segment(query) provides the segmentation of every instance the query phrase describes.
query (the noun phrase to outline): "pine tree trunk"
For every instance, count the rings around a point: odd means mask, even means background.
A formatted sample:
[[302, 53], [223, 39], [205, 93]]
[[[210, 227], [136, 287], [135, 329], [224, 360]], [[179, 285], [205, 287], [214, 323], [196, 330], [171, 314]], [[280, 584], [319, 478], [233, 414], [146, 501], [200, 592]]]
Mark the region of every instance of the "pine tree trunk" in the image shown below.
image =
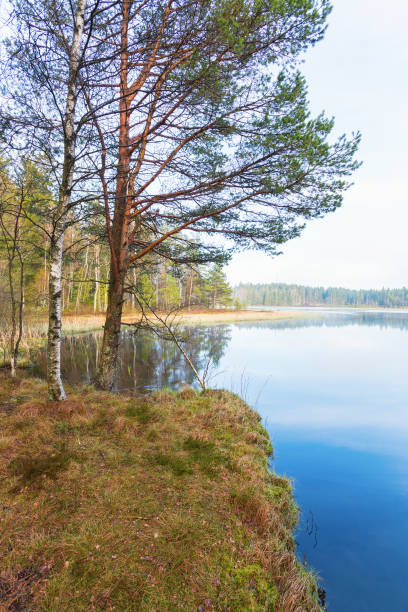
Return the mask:
[[67, 99], [64, 120], [64, 150], [63, 173], [60, 190], [58, 204], [55, 212], [53, 234], [51, 240], [49, 259], [50, 270], [49, 281], [49, 316], [48, 339], [47, 374], [48, 394], [50, 400], [65, 400], [66, 396], [61, 379], [61, 279], [64, 236], [72, 185], [74, 166], [75, 145], [74, 118], [77, 94], [77, 77], [84, 23], [84, 16], [87, 0], [78, 0], [75, 19], [75, 24], [69, 61], [69, 73]]
[[120, 335], [122, 314], [124, 299], [123, 300], [124, 286], [124, 276], [119, 282], [110, 281], [108, 292], [108, 303], [104, 328], [104, 333], [96, 381], [98, 387], [108, 391], [113, 390], [118, 372]]
[[129, 179], [130, 165], [129, 161], [130, 149], [129, 145], [130, 117], [129, 98], [124, 94], [129, 94], [128, 81], [128, 29], [131, 4], [130, 0], [124, 0], [122, 4], [121, 54], [120, 87], [122, 94], [119, 102], [120, 118], [118, 157], [115, 197], [115, 210], [112, 225], [112, 236], [108, 301], [102, 346], [96, 381], [98, 387], [105, 390], [113, 390], [117, 373], [121, 322], [124, 299], [124, 291], [125, 281], [128, 269], [128, 245], [131, 197], [129, 199]]

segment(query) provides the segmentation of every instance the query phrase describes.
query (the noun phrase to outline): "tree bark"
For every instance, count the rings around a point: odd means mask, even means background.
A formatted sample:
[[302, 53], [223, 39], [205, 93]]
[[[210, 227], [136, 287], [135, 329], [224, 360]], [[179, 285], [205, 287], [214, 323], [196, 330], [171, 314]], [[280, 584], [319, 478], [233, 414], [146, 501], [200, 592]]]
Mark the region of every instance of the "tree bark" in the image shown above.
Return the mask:
[[121, 53], [120, 82], [120, 90], [121, 94], [119, 106], [120, 125], [119, 130], [119, 145], [115, 199], [115, 209], [112, 226], [112, 237], [110, 271], [107, 308], [102, 347], [95, 384], [103, 390], [113, 390], [117, 371], [121, 323], [125, 280], [128, 267], [128, 241], [130, 217], [129, 212], [129, 161], [130, 149], [129, 144], [130, 121], [128, 75], [128, 30], [130, 6], [129, 0], [124, 0], [122, 6]]
[[111, 279], [108, 290], [108, 304], [104, 329], [104, 333], [99, 362], [98, 370], [96, 380], [96, 385], [100, 388], [109, 391], [114, 390], [118, 369], [118, 361], [121, 325], [123, 305], [124, 283], [124, 276], [117, 283]]
[[17, 363], [19, 348], [23, 333], [23, 322], [24, 300], [24, 264], [20, 250], [19, 249], [18, 254], [20, 267], [19, 284], [19, 294], [18, 317], [18, 328], [17, 337], [14, 344], [14, 350], [11, 356], [11, 368], [12, 376], [15, 376], [16, 372]]
[[64, 237], [73, 179], [76, 135], [74, 129], [74, 121], [77, 96], [77, 76], [79, 65], [85, 13], [87, 0], [78, 0], [75, 18], [75, 23], [69, 59], [69, 71], [66, 107], [64, 119], [64, 149], [63, 172], [58, 203], [55, 213], [53, 232], [51, 239], [49, 258], [50, 271], [49, 278], [49, 316], [47, 370], [48, 396], [52, 400], [65, 400], [66, 396], [61, 379], [61, 280]]
[[49, 256], [50, 265], [49, 276], [49, 318], [48, 337], [47, 370], [48, 395], [50, 400], [63, 400], [67, 398], [61, 380], [61, 360], [60, 356], [61, 348], [61, 281], [62, 259], [65, 224], [65, 220], [61, 219], [56, 225], [54, 230], [54, 234], [51, 240]]
[[17, 309], [16, 301], [14, 292], [13, 273], [13, 269], [14, 255], [10, 261], [9, 259], [8, 266], [9, 286], [10, 290], [11, 312], [11, 323], [10, 346], [10, 360], [11, 376], [15, 378], [16, 372], [16, 360], [15, 345], [15, 341], [17, 330], [17, 323], [16, 319]]

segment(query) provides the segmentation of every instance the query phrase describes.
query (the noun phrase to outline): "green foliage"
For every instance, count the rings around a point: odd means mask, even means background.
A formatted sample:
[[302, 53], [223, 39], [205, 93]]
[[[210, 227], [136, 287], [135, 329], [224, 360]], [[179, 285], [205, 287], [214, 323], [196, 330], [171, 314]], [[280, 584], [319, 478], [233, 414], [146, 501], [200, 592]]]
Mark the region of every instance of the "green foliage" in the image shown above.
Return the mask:
[[219, 305], [228, 306], [232, 305], [232, 291], [227, 281], [226, 276], [222, 268], [219, 264], [215, 264], [209, 271], [206, 279], [208, 288], [207, 290], [209, 294], [209, 307], [215, 308]]
[[43, 168], [44, 159], [30, 160], [22, 159], [13, 161], [0, 158], [0, 331], [9, 324], [11, 297], [11, 289], [8, 268], [10, 268], [12, 285], [15, 298], [19, 295], [20, 273], [22, 273], [24, 292], [24, 306], [30, 308], [40, 304], [45, 296], [39, 291], [38, 280], [43, 270], [45, 235], [39, 228], [44, 217], [44, 212], [48, 211], [53, 201], [49, 173]]
[[310, 287], [301, 285], [276, 283], [268, 284], [241, 284], [234, 288], [234, 297], [246, 305], [267, 306], [309, 306], [328, 305], [332, 306], [403, 307], [408, 307], [408, 288], [396, 289], [366, 290], [353, 290], [336, 287]]

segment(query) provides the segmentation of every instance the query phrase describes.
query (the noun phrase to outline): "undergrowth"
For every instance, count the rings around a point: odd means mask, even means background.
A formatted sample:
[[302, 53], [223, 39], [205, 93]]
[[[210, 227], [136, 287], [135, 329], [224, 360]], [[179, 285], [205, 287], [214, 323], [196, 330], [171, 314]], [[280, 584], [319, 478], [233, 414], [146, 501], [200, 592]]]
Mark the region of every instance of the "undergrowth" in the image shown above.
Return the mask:
[[238, 397], [223, 391], [162, 393], [140, 398], [98, 392], [91, 388], [69, 389], [70, 400], [60, 403], [47, 402], [45, 384], [25, 376], [12, 382], [4, 373], [0, 374], [0, 497], [1, 519], [0, 556], [0, 610], [55, 611], [91, 611], [168, 612], [177, 611], [264, 612], [319, 611], [315, 578], [297, 561], [292, 533], [298, 519], [289, 481], [267, 471], [268, 457], [272, 451], [269, 439], [256, 414]]

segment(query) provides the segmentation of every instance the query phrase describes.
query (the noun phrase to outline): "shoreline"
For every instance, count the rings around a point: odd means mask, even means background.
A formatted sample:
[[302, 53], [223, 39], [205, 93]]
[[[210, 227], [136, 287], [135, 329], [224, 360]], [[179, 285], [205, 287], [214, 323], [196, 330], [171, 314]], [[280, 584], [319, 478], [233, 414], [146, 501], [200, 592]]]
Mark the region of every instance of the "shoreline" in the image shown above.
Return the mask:
[[[269, 311], [257, 310], [221, 310], [182, 312], [178, 313], [169, 318], [177, 324], [193, 325], [231, 323], [245, 321], [260, 321], [290, 319], [297, 318], [305, 315], [293, 311], [267, 310]], [[63, 335], [95, 331], [102, 328], [105, 318], [105, 314], [66, 314], [62, 316], [63, 324]], [[138, 321], [140, 317], [137, 313], [124, 313], [122, 317], [122, 322], [124, 325]], [[164, 313], [158, 313], [160, 316], [165, 317]], [[155, 320], [152, 315], [149, 320]]]
[[94, 609], [168, 610], [175, 599], [185, 610], [281, 610], [298, 609], [321, 612], [318, 586], [313, 571], [297, 559], [294, 534], [299, 516], [290, 481], [269, 470], [268, 459], [273, 451], [270, 438], [260, 421], [260, 416], [235, 394], [219, 390], [196, 392], [189, 387], [180, 392], [159, 391], [142, 397], [96, 391], [93, 387], [68, 387], [69, 399], [58, 404], [46, 400], [46, 383], [21, 374], [14, 380], [0, 372], [0, 416], [3, 432], [0, 449], [0, 495], [4, 501], [3, 533], [6, 541], [14, 542], [4, 553], [0, 602], [6, 606], [16, 601], [25, 609], [65, 608], [76, 612]]
[[230, 323], [244, 321], [255, 321], [278, 320], [295, 318], [299, 315], [295, 312], [271, 310], [272, 311], [258, 310], [221, 311], [219, 312], [215, 311], [198, 313], [182, 313], [179, 318], [182, 323], [222, 323], [220, 322]]

